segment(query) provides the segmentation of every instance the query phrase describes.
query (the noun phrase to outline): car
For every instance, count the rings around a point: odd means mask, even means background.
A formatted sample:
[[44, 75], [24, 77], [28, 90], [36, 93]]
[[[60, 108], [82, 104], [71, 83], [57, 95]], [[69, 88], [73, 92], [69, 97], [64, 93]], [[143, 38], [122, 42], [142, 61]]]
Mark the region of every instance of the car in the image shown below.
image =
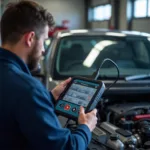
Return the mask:
[[[52, 81], [55, 86], [59, 81], [66, 79], [71, 76], [82, 76], [91, 77], [94, 72], [100, 67], [100, 65], [105, 58], [109, 58], [115, 62], [118, 66], [120, 71], [120, 79], [124, 79], [128, 76], [135, 75], [148, 74], [150, 70], [150, 34], [132, 31], [120, 31], [102, 30], [98, 30], [70, 30], [59, 32], [51, 39], [51, 43], [46, 51], [46, 55], [44, 59], [44, 65], [43, 67], [45, 71], [46, 79], [47, 77], [46, 87], [50, 89], [53, 88]], [[117, 72], [112, 64], [107, 61], [101, 69], [99, 78], [103, 80], [108, 79], [106, 80], [111, 80], [116, 78]]]
[[[89, 78], [95, 80], [95, 78], [104, 82], [106, 87], [106, 89], [97, 107], [98, 111], [98, 115], [101, 119], [98, 122], [97, 128], [93, 131], [92, 141], [89, 147], [91, 149], [98, 145], [98, 143], [106, 148], [114, 147], [113, 142], [111, 143], [109, 138], [114, 133], [119, 135], [119, 139], [125, 148], [129, 148], [131, 146], [137, 148], [142, 148], [146, 147], [150, 137], [150, 91], [150, 34], [134, 31], [121, 31], [95, 29], [91, 30], [68, 30], [59, 32], [53, 36], [49, 45], [47, 48], [43, 61], [43, 67], [45, 78], [45, 86], [50, 90], [63, 80], [69, 77], [79, 76]], [[105, 143], [104, 137], [110, 141]], [[118, 139], [113, 135], [112, 139]], [[119, 74], [117, 73], [119, 68]]]

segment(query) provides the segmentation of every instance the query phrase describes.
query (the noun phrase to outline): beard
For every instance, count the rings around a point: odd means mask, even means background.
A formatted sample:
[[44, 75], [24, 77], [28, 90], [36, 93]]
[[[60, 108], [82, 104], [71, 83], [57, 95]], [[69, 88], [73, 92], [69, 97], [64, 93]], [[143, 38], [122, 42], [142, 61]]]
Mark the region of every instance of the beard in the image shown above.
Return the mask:
[[35, 72], [39, 70], [39, 61], [41, 56], [38, 56], [39, 50], [37, 45], [39, 44], [35, 43], [35, 45], [34, 45], [32, 50], [31, 51], [31, 52], [28, 57], [28, 67], [31, 72]]

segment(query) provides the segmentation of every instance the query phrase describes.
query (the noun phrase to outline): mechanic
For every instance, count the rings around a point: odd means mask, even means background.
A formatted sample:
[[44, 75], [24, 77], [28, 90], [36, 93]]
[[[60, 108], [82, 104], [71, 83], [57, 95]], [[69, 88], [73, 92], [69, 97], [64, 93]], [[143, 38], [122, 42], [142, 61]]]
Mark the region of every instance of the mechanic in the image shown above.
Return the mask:
[[54, 111], [54, 104], [59, 96], [71, 79], [69, 78], [56, 87], [49, 93], [39, 80], [32, 77], [29, 71], [36, 67], [44, 51], [44, 40], [48, 38], [48, 31], [52, 28], [54, 23], [52, 15], [40, 5], [32, 1], [22, 1], [10, 4], [9, 4], [1, 19], [1, 34], [2, 46], [0, 49], [0, 150], [49, 150], [83, 150], [87, 148], [91, 138], [91, 132], [95, 127], [97, 122], [96, 109], [87, 114], [83, 113], [85, 108], [81, 107], [79, 115], [78, 124], [79, 124], [75, 132], [71, 133], [69, 129], [62, 127]]

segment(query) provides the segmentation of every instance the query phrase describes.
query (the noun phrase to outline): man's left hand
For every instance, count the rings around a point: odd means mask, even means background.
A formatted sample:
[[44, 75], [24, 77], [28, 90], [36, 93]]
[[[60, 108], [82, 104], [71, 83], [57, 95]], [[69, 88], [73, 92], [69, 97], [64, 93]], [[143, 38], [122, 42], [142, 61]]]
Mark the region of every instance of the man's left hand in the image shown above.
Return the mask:
[[60, 95], [64, 90], [67, 85], [71, 80], [71, 78], [68, 78], [68, 79], [62, 82], [54, 88], [51, 92], [53, 95], [55, 99], [56, 101]]

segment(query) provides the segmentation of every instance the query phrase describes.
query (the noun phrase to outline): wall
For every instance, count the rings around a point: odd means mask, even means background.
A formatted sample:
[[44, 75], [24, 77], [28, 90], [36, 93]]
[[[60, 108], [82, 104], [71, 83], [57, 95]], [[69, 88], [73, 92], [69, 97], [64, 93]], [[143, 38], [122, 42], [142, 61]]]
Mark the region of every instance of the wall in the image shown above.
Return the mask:
[[[84, 0], [34, 0], [36, 1], [44, 7], [50, 12], [51, 12], [55, 19], [56, 25], [60, 25], [62, 24], [62, 20], [69, 20], [70, 22], [70, 28], [72, 29], [76, 29], [81, 28], [81, 29], [85, 28], [85, 13]], [[17, 0], [3, 0], [9, 2], [15, 1], [19, 1]], [[6, 6], [6, 3], [5, 4]]]
[[[90, 28], [108, 28], [109, 24], [109, 21], [94, 21], [90, 23]], [[109, 3], [109, 0], [91, 0], [91, 7], [92, 7], [105, 4]]]
[[93, 6], [105, 4], [109, 3], [109, 0], [91, 0], [91, 5]]
[[57, 25], [61, 25], [62, 24], [62, 20], [69, 20], [70, 22], [70, 28], [72, 29], [85, 28], [85, 13], [84, 0], [38, 0], [38, 2], [44, 6], [50, 12], [51, 12], [55, 19], [55, 21]]
[[108, 28], [108, 21], [100, 21], [102, 22], [98, 21], [95, 21], [94, 23], [93, 21], [91, 25], [93, 29], [96, 28], [106, 28], [104, 29]]
[[[120, 0], [120, 7], [117, 9], [119, 9], [119, 13], [118, 16], [115, 16], [114, 13], [114, 2], [118, 0], [91, 0], [91, 7], [99, 5], [102, 5], [110, 2], [112, 5], [112, 17], [110, 21], [110, 26], [114, 27], [114, 23], [115, 17], [118, 17], [119, 21], [118, 26], [119, 26], [119, 30], [128, 30], [128, 25], [129, 19], [131, 15], [131, 9], [129, 12], [129, 6], [130, 8], [129, 1], [127, 0]], [[150, 33], [150, 26], [149, 28], [150, 22], [150, 18], [145, 18], [141, 19], [133, 19], [131, 23], [131, 30], [139, 31], [143, 32], [147, 32]], [[108, 28], [109, 22], [102, 22], [104, 21], [100, 22], [98, 21], [96, 22], [94, 21], [90, 23], [90, 27], [93, 28]]]
[[121, 0], [120, 3], [120, 7], [118, 12], [119, 12], [118, 16], [116, 16], [115, 15], [115, 8], [116, 10], [115, 6], [116, 0], [91, 0], [91, 7], [99, 5], [101, 5], [105, 4], [110, 3], [112, 7], [112, 15], [110, 21], [98, 21], [94, 22], [96, 21], [91, 22], [91, 28], [113, 28], [111, 29], [115, 28], [115, 22], [117, 18], [115, 17], [118, 17], [119, 21], [118, 26], [119, 29], [121, 29], [125, 30], [127, 27], [126, 11], [126, 7], [127, 3], [126, 5], [127, 1], [125, 0]]
[[122, 30], [127, 30], [128, 26], [127, 17], [127, 10], [126, 12], [127, 8], [127, 0], [121, 0], [120, 2], [120, 6], [119, 10], [120, 8], [119, 21], [119, 29]]
[[150, 33], [150, 19], [145, 19], [147, 18], [143, 19], [145, 18], [141, 19], [134, 19], [132, 22], [132, 30], [146, 32]]

